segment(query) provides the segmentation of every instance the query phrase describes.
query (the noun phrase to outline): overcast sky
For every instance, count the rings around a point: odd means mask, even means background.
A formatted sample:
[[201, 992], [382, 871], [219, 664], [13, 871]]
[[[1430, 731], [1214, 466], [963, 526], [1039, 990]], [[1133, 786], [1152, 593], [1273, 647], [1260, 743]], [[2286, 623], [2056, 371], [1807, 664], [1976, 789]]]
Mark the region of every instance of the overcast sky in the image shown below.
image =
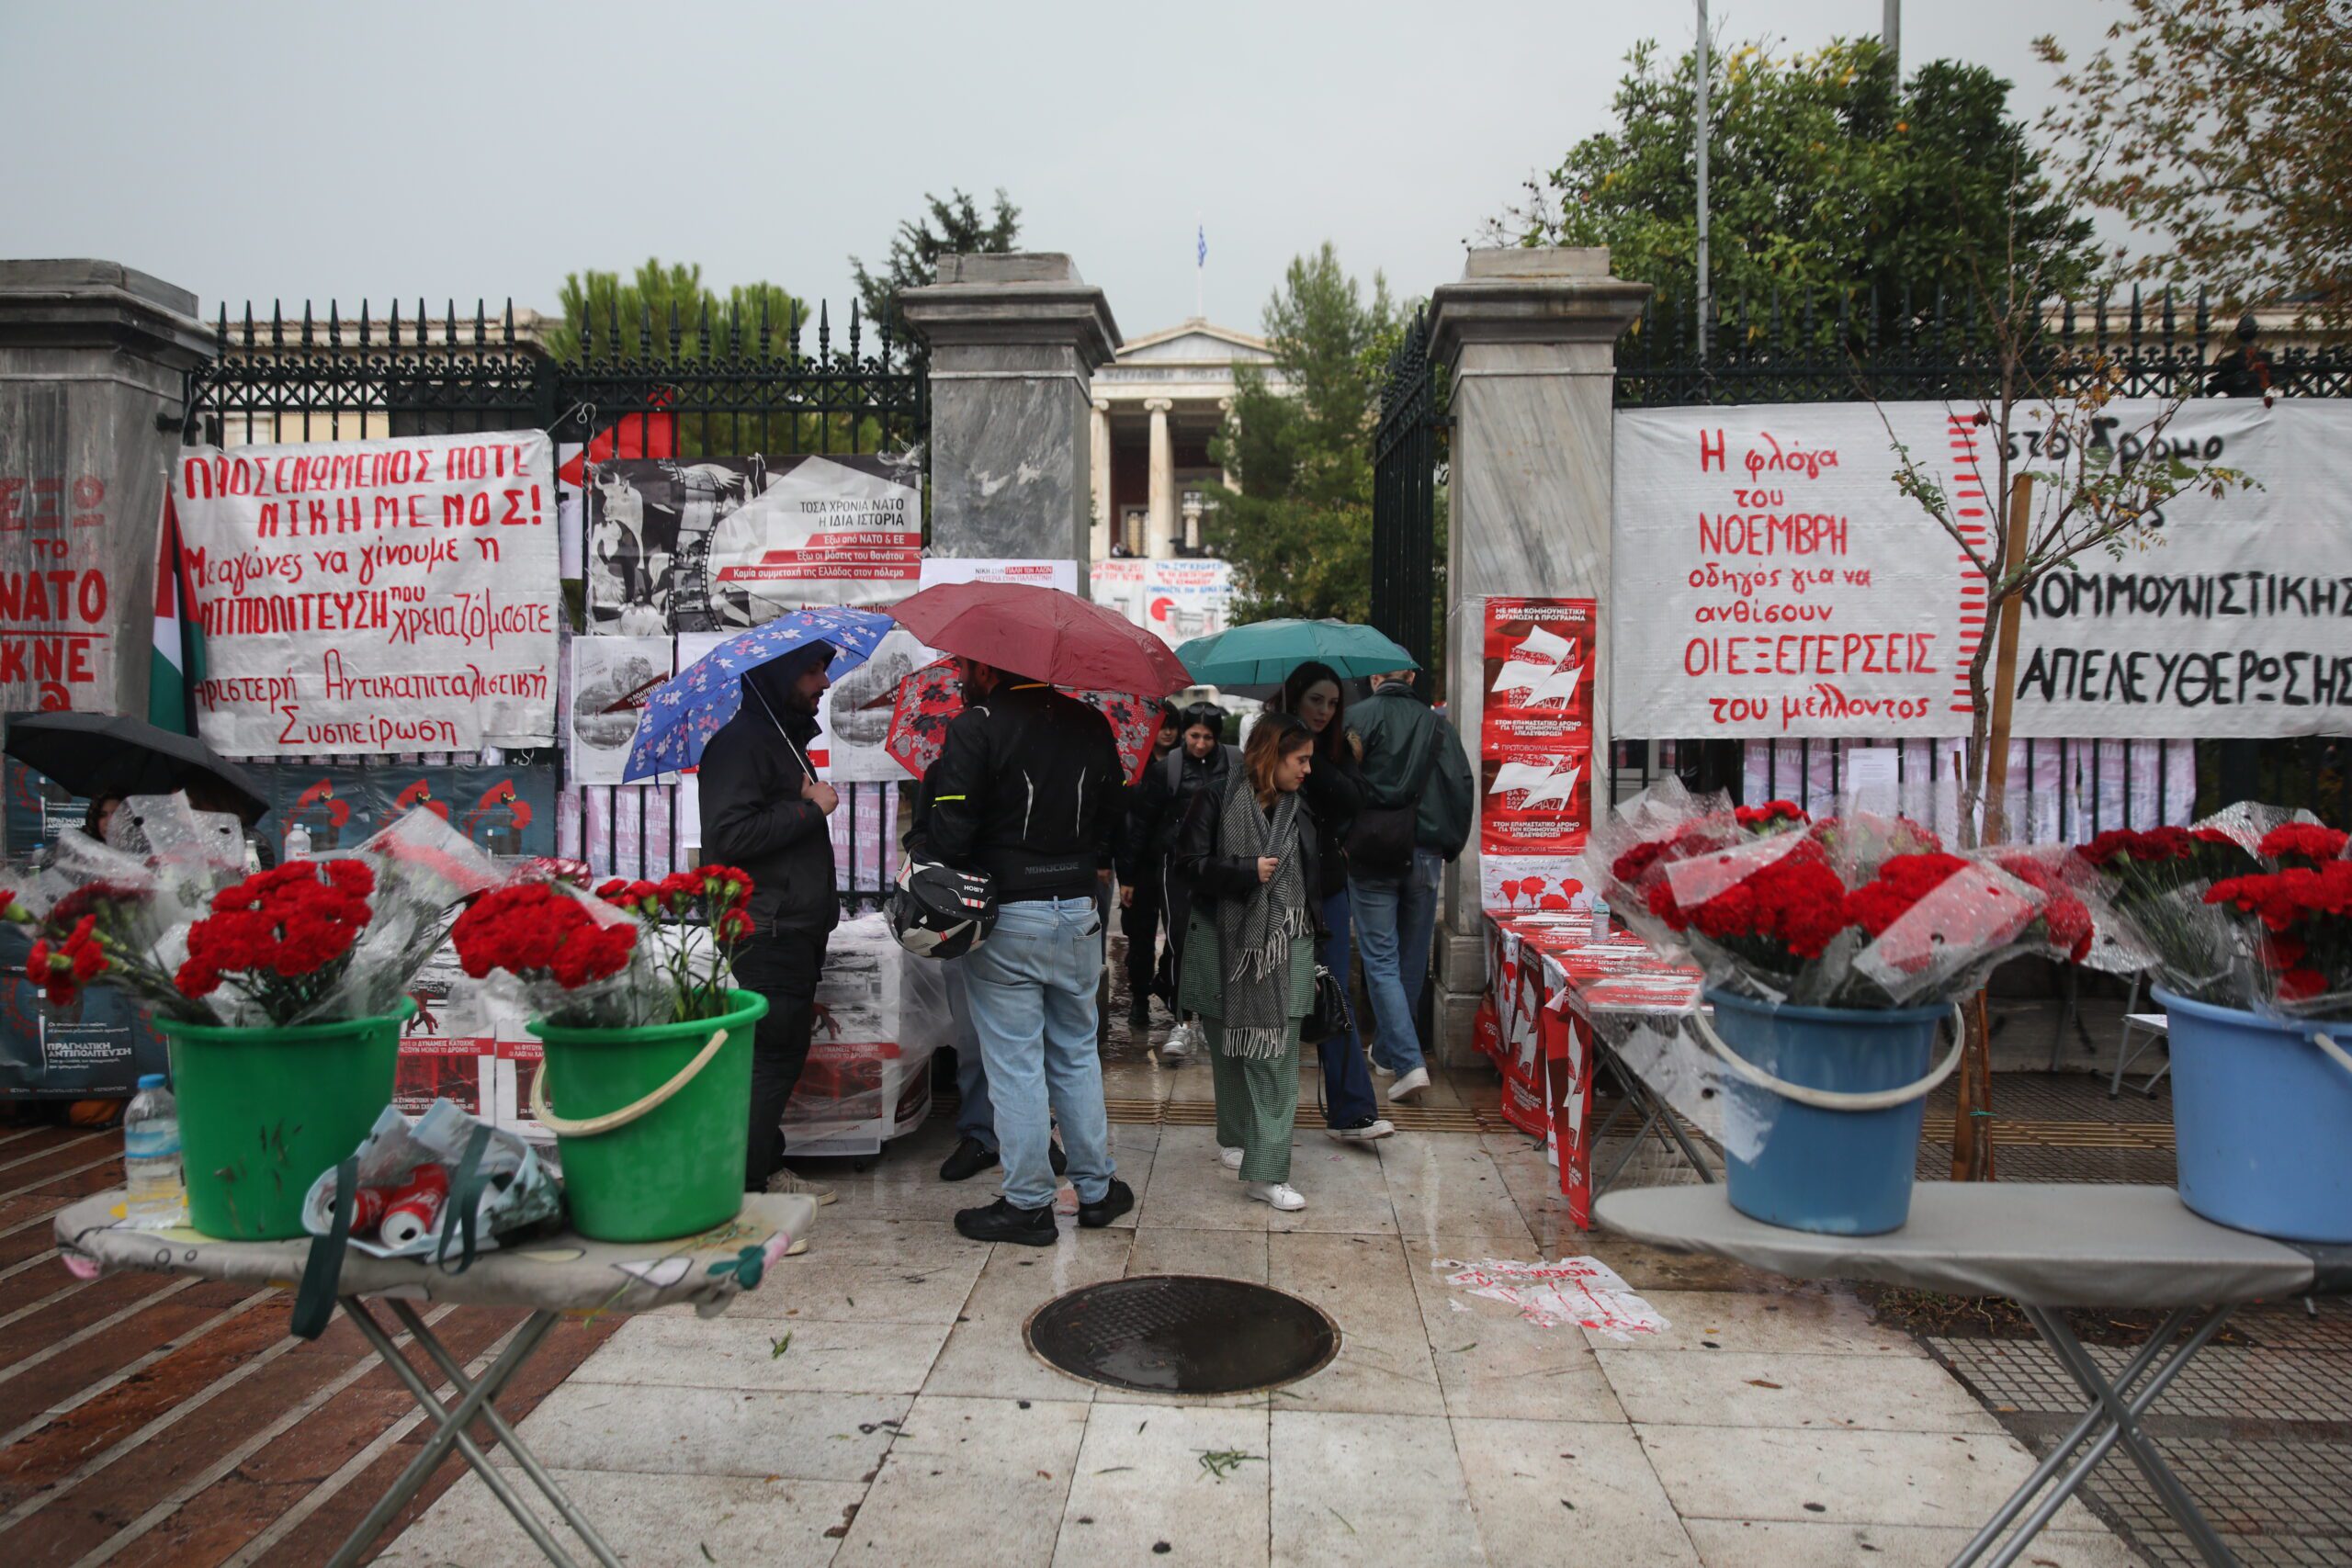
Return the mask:
[[[1329, 238], [1349, 267], [1415, 296], [1460, 275], [1463, 244], [1573, 141], [1603, 127], [1623, 54], [1640, 37], [1687, 49], [1692, 7], [1668, 0], [1300, 4], [1192, 0], [1177, 5], [987, 3], [802, 6], [595, 0], [346, 5], [0, 0], [0, 252], [15, 256], [103, 256], [195, 289], [206, 310], [271, 299], [488, 298], [551, 309], [567, 271], [630, 268], [650, 255], [701, 263], [716, 288], [763, 278], [845, 305], [853, 253], [875, 262], [926, 190], [1006, 188], [1023, 210], [1023, 248], [1069, 251], [1132, 337], [1193, 314], [1195, 221], [1208, 237], [1204, 303], [1212, 320], [1252, 329], [1288, 258]], [[1902, 22], [1905, 62], [1959, 56], [2015, 82], [2013, 104], [2030, 121], [2047, 100], [2050, 72], [2029, 51], [2039, 31], [2086, 49], [2121, 10], [2120, 0], [1974, 0], [1967, 6], [1912, 5]], [[1882, 0], [1713, 0], [1717, 38], [1808, 47], [1879, 28]]]

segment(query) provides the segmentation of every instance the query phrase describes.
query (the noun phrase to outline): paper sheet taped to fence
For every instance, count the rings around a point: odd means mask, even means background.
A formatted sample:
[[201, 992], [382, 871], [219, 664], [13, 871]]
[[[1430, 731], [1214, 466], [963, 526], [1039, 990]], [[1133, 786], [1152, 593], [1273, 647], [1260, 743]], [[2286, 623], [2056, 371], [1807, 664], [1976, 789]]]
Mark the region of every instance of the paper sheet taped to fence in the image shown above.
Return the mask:
[[468, 750], [553, 743], [560, 607], [556, 503], [549, 443], [543, 432], [184, 450], [173, 463], [173, 493], [184, 546], [183, 573], [202, 637], [204, 673], [196, 689], [200, 734], [217, 751], [241, 756]]
[[[1966, 669], [1984, 628], [1984, 583], [1955, 542], [1894, 484], [1894, 434], [1952, 499], [1962, 528], [1985, 528], [1998, 457], [1972, 404], [1909, 403], [1754, 406], [1621, 412], [1615, 424], [1611, 687], [1617, 732], [1627, 735], [1937, 737], [1966, 732], [1971, 717]], [[2174, 500], [2148, 543], [2114, 556], [2097, 548], [2043, 580], [2027, 606], [2017, 669], [2014, 733], [2020, 737], [2254, 737], [2352, 731], [2352, 403], [2329, 400], [2192, 400], [2149, 440], [2162, 403], [2121, 399], [2104, 410], [2099, 434], [2127, 461], [2151, 447], [2238, 471], [2253, 482], [2217, 500], [2200, 493]], [[2014, 470], [2056, 479], [2068, 466], [2035, 421], [2018, 424]]]

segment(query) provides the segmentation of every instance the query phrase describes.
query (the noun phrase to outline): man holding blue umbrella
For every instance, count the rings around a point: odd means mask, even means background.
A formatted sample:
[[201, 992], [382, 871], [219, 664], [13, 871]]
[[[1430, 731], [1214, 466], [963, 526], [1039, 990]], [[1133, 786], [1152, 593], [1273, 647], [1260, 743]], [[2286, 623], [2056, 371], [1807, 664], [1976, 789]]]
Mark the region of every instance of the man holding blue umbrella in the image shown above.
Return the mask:
[[736, 984], [763, 995], [771, 1005], [755, 1035], [745, 1190], [799, 1192], [829, 1204], [831, 1190], [783, 1169], [781, 1117], [808, 1058], [815, 1013], [814, 993], [839, 912], [829, 818], [840, 804], [837, 791], [817, 778], [808, 750], [820, 730], [817, 714], [833, 672], [844, 672], [870, 657], [891, 623], [872, 612], [825, 606], [792, 612], [727, 640], [650, 694], [624, 777], [631, 781], [698, 765], [706, 851], [710, 860], [743, 870], [755, 885], [749, 909], [755, 930], [733, 961]]
[[810, 1052], [817, 986], [824, 965], [829, 935], [838, 921], [833, 851], [827, 819], [840, 804], [835, 787], [816, 778], [807, 750], [819, 732], [818, 706], [830, 684], [831, 645], [815, 641], [741, 675], [741, 707], [710, 739], [702, 753], [700, 782], [706, 852], [713, 861], [744, 870], [754, 886], [749, 910], [755, 928], [733, 962], [735, 983], [765, 997], [770, 1006], [755, 1030], [745, 1190], [800, 1192], [830, 1203], [833, 1192], [783, 1168], [781, 1119]]

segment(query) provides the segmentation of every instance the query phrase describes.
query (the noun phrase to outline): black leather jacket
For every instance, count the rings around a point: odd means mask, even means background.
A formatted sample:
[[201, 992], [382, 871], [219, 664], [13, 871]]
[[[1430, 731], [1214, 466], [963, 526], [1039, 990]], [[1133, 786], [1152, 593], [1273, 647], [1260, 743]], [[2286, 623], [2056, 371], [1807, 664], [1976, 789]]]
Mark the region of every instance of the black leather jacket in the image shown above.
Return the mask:
[[1099, 872], [1110, 865], [1112, 843], [1125, 785], [1112, 729], [1098, 711], [1047, 686], [1023, 682], [998, 687], [985, 703], [967, 706], [948, 726], [940, 755], [927, 773], [924, 831], [930, 849], [947, 863], [989, 873], [1001, 902], [1095, 897]]

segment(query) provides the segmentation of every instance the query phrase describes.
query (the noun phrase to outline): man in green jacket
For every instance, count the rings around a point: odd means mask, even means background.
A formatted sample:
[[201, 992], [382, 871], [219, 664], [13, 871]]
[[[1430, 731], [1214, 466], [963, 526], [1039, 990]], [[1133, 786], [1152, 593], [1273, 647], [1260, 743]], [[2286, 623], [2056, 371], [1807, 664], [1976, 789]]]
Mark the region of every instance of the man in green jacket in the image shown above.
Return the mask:
[[1365, 806], [1350, 840], [1349, 897], [1376, 1027], [1371, 1051], [1375, 1070], [1396, 1078], [1387, 1093], [1391, 1102], [1412, 1100], [1430, 1082], [1416, 1021], [1427, 978], [1442, 866], [1461, 854], [1471, 830], [1475, 800], [1473, 775], [1459, 734], [1416, 690], [1413, 671], [1377, 675], [1371, 697], [1349, 710], [1350, 730], [1362, 748]]

